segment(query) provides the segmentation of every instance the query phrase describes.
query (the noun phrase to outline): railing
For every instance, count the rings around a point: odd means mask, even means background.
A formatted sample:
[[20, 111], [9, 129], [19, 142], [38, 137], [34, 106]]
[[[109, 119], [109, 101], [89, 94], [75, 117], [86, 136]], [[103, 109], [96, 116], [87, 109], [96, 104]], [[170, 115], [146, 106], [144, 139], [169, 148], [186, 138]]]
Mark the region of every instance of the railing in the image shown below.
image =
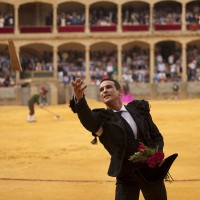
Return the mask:
[[54, 78], [54, 71], [38, 71], [40, 72], [32, 71], [22, 71], [24, 72], [20, 72], [20, 79], [27, 79], [32, 78], [30, 79], [38, 78], [36, 79], [40, 78], [38, 79], [43, 78]]
[[200, 24], [194, 23], [190, 23], [192, 24], [187, 24], [187, 30], [195, 31], [200, 30]]
[[117, 30], [117, 26], [116, 25], [102, 26], [95, 25], [91, 25], [90, 28], [91, 32], [116, 32]]
[[122, 29], [124, 32], [129, 31], [148, 31], [149, 30], [149, 26], [147, 25], [124, 25], [123, 24]]
[[84, 32], [85, 30], [85, 26], [83, 25], [78, 25], [80, 26], [75, 25], [72, 25], [68, 26], [58, 26], [58, 32]]
[[8, 33], [14, 33], [14, 27], [0, 27], [0, 34], [3, 33], [1, 34]]
[[21, 26], [20, 29], [20, 33], [51, 33], [52, 31], [52, 26]]
[[181, 30], [181, 24], [155, 24], [154, 27], [156, 31], [169, 30]]
[[[52, 31], [52, 26], [21, 26], [20, 29], [20, 33], [51, 33]], [[84, 25], [76, 26], [71, 25], [69, 26], [58, 26], [57, 28], [59, 33], [60, 33], [69, 32], [67, 33], [74, 32], [83, 32], [85, 31], [85, 27]], [[117, 27], [116, 25], [104, 26], [91, 25], [90, 27], [90, 31], [93, 32], [115, 32], [117, 31]], [[148, 31], [149, 29], [149, 25], [122, 25], [122, 28], [123, 32], [140, 31]], [[154, 28], [156, 31], [173, 30], [181, 30], [181, 24], [163, 24], [165, 25], [160, 24], [156, 24], [155, 23]], [[187, 24], [186, 26], [187, 30], [196, 31], [200, 30], [200, 24], [193, 23], [191, 24]], [[14, 27], [0, 27], [0, 34], [13, 33], [14, 33]]]

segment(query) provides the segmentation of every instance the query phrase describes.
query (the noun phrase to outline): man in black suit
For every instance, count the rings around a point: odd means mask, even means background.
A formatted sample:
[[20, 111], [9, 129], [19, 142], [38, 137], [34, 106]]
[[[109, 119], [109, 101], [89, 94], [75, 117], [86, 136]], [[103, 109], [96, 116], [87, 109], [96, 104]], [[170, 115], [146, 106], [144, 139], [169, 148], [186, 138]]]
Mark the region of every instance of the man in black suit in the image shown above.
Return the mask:
[[108, 175], [116, 178], [116, 185], [115, 200], [138, 200], [140, 191], [141, 190], [145, 199], [146, 200], [167, 200], [167, 195], [163, 179], [157, 181], [151, 184], [144, 180], [138, 170], [140, 168], [140, 164], [134, 164], [129, 161], [129, 157], [138, 151], [138, 147], [141, 141], [145, 145], [154, 148], [158, 148], [162, 152], [164, 144], [163, 138], [157, 127], [154, 123], [150, 114], [149, 103], [143, 100], [134, 100], [126, 105], [123, 105], [121, 100], [122, 90], [120, 84], [115, 80], [108, 78], [101, 81], [99, 88], [100, 96], [107, 109], [90, 109], [85, 98], [84, 91], [87, 86], [84, 86], [83, 81], [79, 78], [71, 83], [74, 91], [74, 96], [69, 103], [74, 113], [77, 113], [82, 125], [95, 136], [95, 140], [93, 142], [97, 140], [97, 136], [111, 157], [110, 165], [108, 171]]

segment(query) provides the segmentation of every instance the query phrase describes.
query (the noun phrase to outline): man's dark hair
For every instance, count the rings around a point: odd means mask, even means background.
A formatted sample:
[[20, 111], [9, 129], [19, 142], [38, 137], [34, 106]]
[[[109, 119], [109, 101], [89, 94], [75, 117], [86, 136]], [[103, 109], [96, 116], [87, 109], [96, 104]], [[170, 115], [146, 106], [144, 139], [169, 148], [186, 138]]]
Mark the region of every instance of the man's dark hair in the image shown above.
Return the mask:
[[100, 83], [100, 84], [105, 81], [110, 81], [114, 82], [114, 84], [116, 88], [116, 90], [120, 90], [121, 88], [121, 87], [118, 81], [115, 80], [111, 78], [104, 78], [106, 79], [102, 79]]

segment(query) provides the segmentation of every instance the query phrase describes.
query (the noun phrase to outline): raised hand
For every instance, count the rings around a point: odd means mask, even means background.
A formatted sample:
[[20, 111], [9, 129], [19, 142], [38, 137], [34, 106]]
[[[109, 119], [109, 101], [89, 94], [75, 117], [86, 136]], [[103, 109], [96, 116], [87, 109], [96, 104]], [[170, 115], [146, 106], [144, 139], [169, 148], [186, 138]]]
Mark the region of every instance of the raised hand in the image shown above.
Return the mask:
[[75, 79], [77, 80], [71, 82], [71, 84], [73, 88], [75, 96], [78, 101], [82, 98], [83, 98], [84, 94], [84, 90], [85, 90], [87, 86], [85, 85], [84, 87], [83, 82], [84, 81], [80, 79], [80, 78]]

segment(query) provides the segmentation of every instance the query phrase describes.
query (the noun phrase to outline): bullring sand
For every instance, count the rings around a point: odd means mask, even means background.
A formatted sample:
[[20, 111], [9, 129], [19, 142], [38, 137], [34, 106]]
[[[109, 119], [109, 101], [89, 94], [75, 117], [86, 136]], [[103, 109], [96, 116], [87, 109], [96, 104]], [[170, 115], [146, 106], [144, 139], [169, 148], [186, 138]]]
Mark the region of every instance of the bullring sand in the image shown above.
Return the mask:
[[[103, 148], [102, 144], [93, 145], [89, 142], [94, 138], [81, 125], [76, 115], [72, 113], [68, 105], [48, 106], [51, 111], [61, 116], [61, 119], [56, 119], [49, 113], [36, 106], [37, 123], [27, 123], [28, 108], [24, 106], [0, 106], [0, 199], [3, 200], [101, 200], [110, 200], [114, 199], [115, 179], [107, 176], [107, 170], [109, 163], [109, 156]], [[166, 156], [176, 152], [180, 154], [169, 172], [175, 180], [172, 184], [167, 182], [166, 185], [169, 200], [200, 200], [200, 175], [199, 171], [200, 163], [200, 100], [181, 100], [179, 101], [150, 101], [151, 107], [151, 114], [154, 120], [165, 139], [165, 146], [164, 150]], [[88, 100], [91, 108], [102, 107], [102, 103], [94, 100]], [[140, 200], [143, 200], [142, 194]]]

